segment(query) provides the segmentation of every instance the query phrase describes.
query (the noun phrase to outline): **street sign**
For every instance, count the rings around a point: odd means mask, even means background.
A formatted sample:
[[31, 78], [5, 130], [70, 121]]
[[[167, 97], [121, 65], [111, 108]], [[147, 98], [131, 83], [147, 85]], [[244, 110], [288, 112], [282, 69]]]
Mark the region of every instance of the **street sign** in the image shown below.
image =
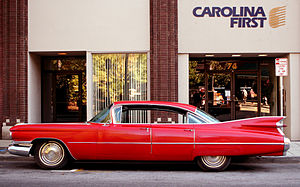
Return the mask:
[[275, 61], [275, 66], [276, 76], [288, 76], [288, 59], [286, 58], [276, 58]]

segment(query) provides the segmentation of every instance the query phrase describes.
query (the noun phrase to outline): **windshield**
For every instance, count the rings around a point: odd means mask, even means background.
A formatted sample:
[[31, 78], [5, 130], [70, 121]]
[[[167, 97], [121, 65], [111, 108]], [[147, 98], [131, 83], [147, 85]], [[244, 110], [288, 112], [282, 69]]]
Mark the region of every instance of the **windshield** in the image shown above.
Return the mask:
[[110, 105], [110, 106], [106, 108], [99, 113], [88, 122], [92, 122], [101, 123], [106, 123], [109, 119], [110, 121], [110, 109], [112, 105]]
[[208, 120], [208, 121], [213, 123], [216, 122], [221, 122], [219, 120], [209, 114], [202, 110], [198, 108], [196, 109], [196, 113], [203, 117], [204, 119]]

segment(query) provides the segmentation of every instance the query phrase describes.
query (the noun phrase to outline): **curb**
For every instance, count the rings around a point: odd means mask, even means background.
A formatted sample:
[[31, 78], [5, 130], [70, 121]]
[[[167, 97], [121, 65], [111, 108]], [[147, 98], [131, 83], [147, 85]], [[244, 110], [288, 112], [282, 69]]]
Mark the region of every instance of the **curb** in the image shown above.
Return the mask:
[[251, 157], [233, 157], [232, 160], [233, 163], [300, 163], [300, 156], [255, 156]]
[[9, 153], [6, 147], [0, 147], [0, 161], [32, 161], [35, 159], [32, 157], [28, 157], [13, 155]]
[[0, 161], [34, 161], [34, 158], [32, 157], [25, 157], [14, 155], [4, 155], [6, 156], [0, 155]]
[[5, 147], [0, 147], [0, 154], [5, 154], [7, 152], [7, 148]]

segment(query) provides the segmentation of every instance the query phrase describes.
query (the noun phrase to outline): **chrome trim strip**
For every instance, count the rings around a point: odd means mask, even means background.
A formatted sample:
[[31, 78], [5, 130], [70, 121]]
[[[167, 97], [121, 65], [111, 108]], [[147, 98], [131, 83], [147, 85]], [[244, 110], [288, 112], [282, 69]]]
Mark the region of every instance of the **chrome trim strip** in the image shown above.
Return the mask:
[[27, 147], [23, 146], [19, 146], [11, 145], [8, 147], [8, 152], [11, 154], [22, 156], [29, 156], [29, 153], [32, 146]]
[[284, 137], [285, 135], [281, 129], [282, 128], [277, 128], [278, 132]]
[[140, 144], [151, 145], [151, 143], [149, 142], [97, 142], [97, 144]]
[[31, 141], [12, 141], [12, 145], [21, 144], [31, 144]]
[[75, 144], [97, 144], [99, 142], [68, 142], [66, 143]]
[[74, 144], [142, 144], [151, 145], [151, 143], [149, 142], [69, 142], [67, 143]]
[[152, 144], [153, 146], [152, 137], [152, 128], [150, 128], [150, 135], [151, 149], [150, 151], [151, 155], [153, 151]]
[[228, 142], [224, 143], [213, 143], [207, 142], [204, 142], [200, 143], [195, 143], [198, 145], [227, 145], [225, 144], [232, 145], [282, 145], [285, 143], [267, 143], [269, 142], [263, 143], [244, 143], [240, 142], [232, 143]]
[[193, 147], [195, 150], [196, 146], [196, 136], [195, 138], [196, 132], [194, 128], [194, 130], [193, 133], [194, 131], [193, 137], [194, 135], [193, 140], [194, 147]]
[[250, 118], [240, 119], [233, 120], [225, 121], [214, 123], [205, 123], [208, 124], [219, 124], [231, 122], [237, 122], [250, 120], [254, 119], [267, 118], [281, 117], [286, 118], [285, 116], [262, 116], [258, 117], [254, 117]]
[[48, 125], [48, 124], [52, 125], [55, 124], [53, 125], [60, 124], [68, 125], [73, 124], [78, 124], [83, 125], [83, 124], [87, 125], [90, 124], [86, 121], [87, 122], [72, 122], [62, 123], [64, 122], [57, 123], [59, 122], [51, 123], [52, 122], [44, 123], [19, 123], [13, 126], [22, 125]]
[[245, 143], [239, 142], [233, 143], [227, 142], [221, 143], [203, 142], [199, 143], [201, 142], [196, 143], [198, 142], [193, 143], [195, 142], [188, 143], [190, 142], [69, 142], [67, 143], [78, 144], [137, 144], [154, 145], [164, 145], [162, 144], [171, 145], [177, 145], [175, 144], [182, 145], [219, 145], [284, 145], [284, 143], [271, 143], [267, 142], [263, 143]]
[[130, 105], [141, 105], [156, 106], [165, 106], [173, 108], [176, 108], [189, 112], [187, 111], [192, 112], [194, 113], [196, 110], [194, 111], [184, 108], [182, 108], [178, 106], [174, 106], [174, 105], [170, 103], [170, 104], [167, 103], [163, 104], [153, 103], [124, 103], [126, 104], [122, 103], [117, 103], [119, 104], [114, 104], [114, 106], [118, 106], [119, 105], [123, 106]]

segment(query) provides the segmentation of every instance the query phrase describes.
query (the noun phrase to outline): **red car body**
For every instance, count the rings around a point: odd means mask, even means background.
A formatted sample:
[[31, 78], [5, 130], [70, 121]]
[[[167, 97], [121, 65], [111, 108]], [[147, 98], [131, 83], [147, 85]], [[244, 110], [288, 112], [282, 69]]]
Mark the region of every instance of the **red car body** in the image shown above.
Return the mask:
[[[202, 156], [217, 156], [221, 155], [228, 156], [283, 156], [289, 147], [289, 140], [285, 137], [281, 130], [283, 117], [262, 117], [224, 122], [212, 122], [205, 118], [206, 114], [197, 113], [197, 108], [193, 106], [185, 104], [169, 102], [147, 101], [124, 101], [113, 103], [108, 111], [108, 115], [109, 121], [104, 123], [97, 122], [75, 123], [55, 123], [23, 124], [14, 126], [10, 129], [14, 143], [9, 148], [9, 153], [27, 156], [32, 155], [36, 156], [35, 151], [39, 142], [52, 141], [60, 143], [64, 148], [68, 154], [76, 160], [134, 160], [157, 161], [192, 161]], [[187, 120], [185, 123], [127, 123], [117, 122], [116, 116], [117, 110], [122, 111], [119, 117], [125, 113], [124, 109], [131, 106], [152, 109], [163, 109], [179, 111], [184, 115]], [[198, 118], [207, 122], [202, 124], [191, 123], [190, 116]]]

